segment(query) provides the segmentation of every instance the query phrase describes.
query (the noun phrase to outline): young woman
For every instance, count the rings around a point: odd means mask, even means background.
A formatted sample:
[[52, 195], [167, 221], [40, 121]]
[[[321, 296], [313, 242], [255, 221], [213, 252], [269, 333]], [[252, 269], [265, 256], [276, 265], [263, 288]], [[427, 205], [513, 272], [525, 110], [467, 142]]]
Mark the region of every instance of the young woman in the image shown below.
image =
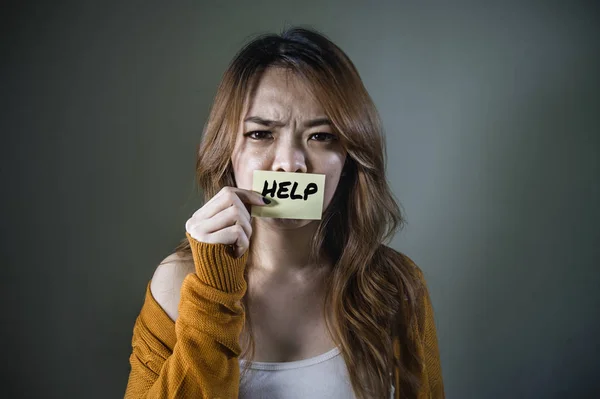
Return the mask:
[[[339, 47], [314, 30], [293, 27], [279, 35], [262, 35], [243, 47], [226, 70], [205, 127], [197, 158], [197, 177], [207, 202], [186, 221], [186, 239], [157, 269], [147, 288], [145, 302], [133, 330], [131, 370], [125, 397], [230, 398], [444, 398], [444, 392], [432, 306], [422, 272], [407, 256], [384, 245], [403, 221], [385, 177], [385, 149], [379, 115], [352, 62]], [[254, 170], [325, 174], [323, 214], [321, 221], [250, 217], [250, 206], [265, 206], [263, 196], [251, 190]]]

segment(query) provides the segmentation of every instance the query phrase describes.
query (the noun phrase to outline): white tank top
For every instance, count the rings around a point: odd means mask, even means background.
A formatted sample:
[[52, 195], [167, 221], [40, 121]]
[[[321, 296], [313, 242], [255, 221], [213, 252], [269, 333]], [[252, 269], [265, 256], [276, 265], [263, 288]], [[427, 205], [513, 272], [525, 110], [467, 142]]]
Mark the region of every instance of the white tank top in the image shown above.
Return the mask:
[[[338, 347], [329, 351], [314, 357], [302, 360], [289, 362], [253, 362], [246, 376], [240, 380], [239, 399], [304, 399], [308, 398], [315, 399], [355, 399], [345, 363]], [[239, 358], [240, 371], [245, 364], [245, 360]], [[393, 385], [391, 397], [393, 399]]]

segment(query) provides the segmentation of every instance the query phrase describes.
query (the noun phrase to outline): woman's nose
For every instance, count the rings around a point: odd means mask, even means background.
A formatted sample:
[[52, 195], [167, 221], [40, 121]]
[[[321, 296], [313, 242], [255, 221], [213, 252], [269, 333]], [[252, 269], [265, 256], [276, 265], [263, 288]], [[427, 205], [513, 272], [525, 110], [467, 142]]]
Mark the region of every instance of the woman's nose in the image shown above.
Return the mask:
[[288, 141], [280, 144], [277, 148], [272, 168], [274, 171], [293, 172], [307, 173], [306, 157], [305, 150], [298, 144]]

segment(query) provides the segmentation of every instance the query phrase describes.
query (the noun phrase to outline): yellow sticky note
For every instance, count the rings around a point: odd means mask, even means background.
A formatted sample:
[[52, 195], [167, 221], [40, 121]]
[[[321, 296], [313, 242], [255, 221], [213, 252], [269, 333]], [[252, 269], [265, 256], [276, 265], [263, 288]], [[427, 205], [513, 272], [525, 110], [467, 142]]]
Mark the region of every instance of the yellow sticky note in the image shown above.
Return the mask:
[[251, 216], [261, 217], [320, 220], [322, 216], [322, 211], [324, 199], [325, 174], [293, 173], [255, 170], [253, 176], [253, 190], [272, 200], [270, 205], [260, 206], [252, 206]]

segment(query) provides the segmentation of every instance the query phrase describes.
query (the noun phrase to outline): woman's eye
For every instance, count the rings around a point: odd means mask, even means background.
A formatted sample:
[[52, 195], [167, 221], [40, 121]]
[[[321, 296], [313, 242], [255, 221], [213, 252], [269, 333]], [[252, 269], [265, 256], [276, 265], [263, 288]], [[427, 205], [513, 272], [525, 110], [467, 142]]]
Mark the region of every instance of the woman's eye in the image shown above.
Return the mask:
[[271, 138], [272, 136], [271, 132], [267, 131], [255, 131], [244, 134], [244, 136], [249, 137], [255, 140], [259, 140]]
[[337, 139], [338, 138], [334, 135], [329, 133], [315, 133], [310, 136], [311, 140], [320, 141], [333, 141]]

